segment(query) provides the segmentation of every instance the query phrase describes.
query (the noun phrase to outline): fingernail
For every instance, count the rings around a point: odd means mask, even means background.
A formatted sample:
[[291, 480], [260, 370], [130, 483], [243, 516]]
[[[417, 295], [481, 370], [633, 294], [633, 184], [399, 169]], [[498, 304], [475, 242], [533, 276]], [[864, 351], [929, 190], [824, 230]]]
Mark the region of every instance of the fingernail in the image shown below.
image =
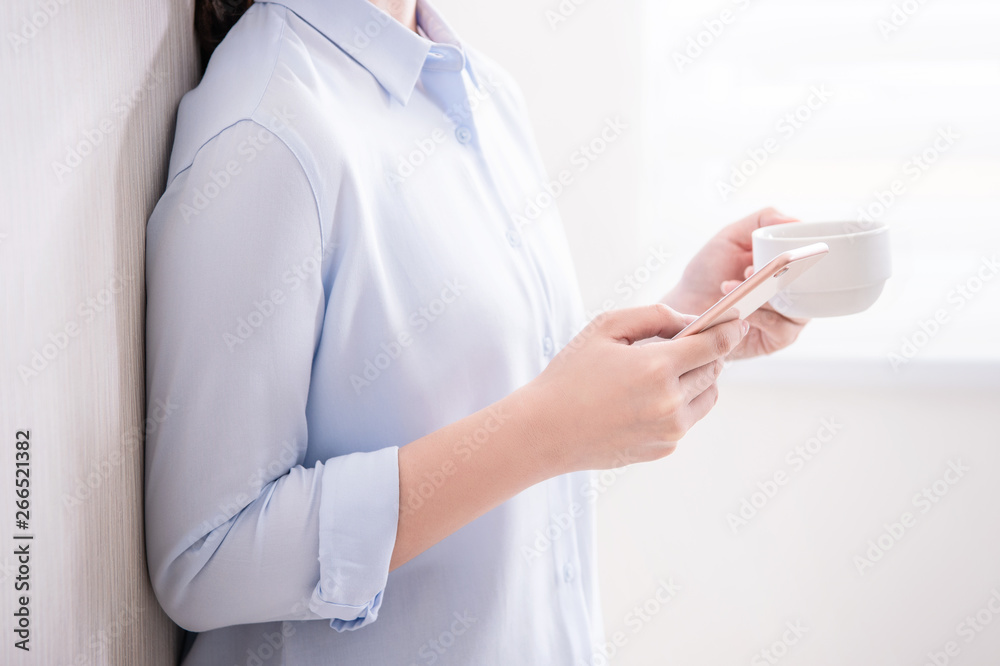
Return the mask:
[[748, 321], [744, 319], [744, 320], [741, 321], [741, 327], [742, 333], [744, 336], [748, 333], [750, 326]]

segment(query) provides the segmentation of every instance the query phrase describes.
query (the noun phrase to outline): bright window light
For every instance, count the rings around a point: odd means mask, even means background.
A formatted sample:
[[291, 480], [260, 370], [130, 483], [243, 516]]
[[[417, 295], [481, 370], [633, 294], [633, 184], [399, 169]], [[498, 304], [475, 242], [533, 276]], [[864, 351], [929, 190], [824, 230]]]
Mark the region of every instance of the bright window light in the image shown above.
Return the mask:
[[645, 135], [643, 234], [648, 241], [668, 239], [678, 255], [692, 253], [716, 227], [769, 204], [805, 220], [879, 219], [890, 225], [893, 238], [895, 273], [877, 306], [864, 314], [815, 322], [785, 357], [889, 359], [891, 353], [913, 352], [913, 361], [1000, 359], [1000, 178], [1000, 2], [969, 0], [930, 1], [730, 0], [717, 3], [649, 0], [646, 4], [644, 129]]

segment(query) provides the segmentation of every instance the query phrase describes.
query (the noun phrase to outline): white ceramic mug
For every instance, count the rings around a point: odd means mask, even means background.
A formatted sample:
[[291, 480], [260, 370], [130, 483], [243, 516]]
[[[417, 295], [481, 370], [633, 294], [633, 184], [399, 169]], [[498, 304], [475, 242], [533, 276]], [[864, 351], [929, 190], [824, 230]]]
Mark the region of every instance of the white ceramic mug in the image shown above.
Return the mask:
[[876, 302], [892, 272], [888, 227], [881, 223], [860, 225], [856, 222], [796, 222], [759, 228], [752, 233], [753, 261], [756, 271], [782, 252], [818, 242], [825, 242], [829, 247], [829, 254], [773, 298], [769, 302], [778, 312], [790, 316], [806, 318], [840, 316], [864, 311]]

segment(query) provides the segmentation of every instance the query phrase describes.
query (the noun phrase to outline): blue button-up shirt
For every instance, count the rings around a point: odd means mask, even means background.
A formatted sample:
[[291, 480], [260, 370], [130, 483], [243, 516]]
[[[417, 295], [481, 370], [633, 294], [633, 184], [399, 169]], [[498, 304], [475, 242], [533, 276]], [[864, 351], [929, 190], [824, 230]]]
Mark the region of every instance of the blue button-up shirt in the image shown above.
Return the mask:
[[[184, 664], [200, 664], [566, 664], [585, 662], [602, 636], [594, 564], [593, 500], [597, 488], [587, 473], [557, 477], [532, 487], [389, 574], [400, 506], [415, 509], [440, 480], [431, 478], [409, 497], [399, 497], [398, 448], [480, 409], [530, 381], [586, 321], [555, 201], [560, 189], [544, 176], [518, 88], [500, 67], [462, 43], [427, 3], [418, 4], [418, 35], [363, 0], [282, 0], [253, 5], [216, 50], [203, 81], [181, 101], [166, 190], [149, 221], [147, 236], [147, 394], [150, 407], [170, 406], [147, 430], [146, 495], [148, 560], [156, 595], [174, 621], [197, 634]], [[508, 416], [497, 412], [473, 441], [454, 442], [454, 463], [467, 459]]]

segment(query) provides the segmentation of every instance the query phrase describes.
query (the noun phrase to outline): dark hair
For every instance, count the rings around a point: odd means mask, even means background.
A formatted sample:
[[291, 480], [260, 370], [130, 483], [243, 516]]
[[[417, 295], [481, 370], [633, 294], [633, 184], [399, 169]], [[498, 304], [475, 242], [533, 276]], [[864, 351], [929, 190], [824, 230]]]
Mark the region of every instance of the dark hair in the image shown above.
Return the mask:
[[212, 53], [231, 28], [253, 3], [253, 0], [195, 0], [194, 23], [195, 32], [199, 45], [201, 60], [201, 68], [203, 73]]

